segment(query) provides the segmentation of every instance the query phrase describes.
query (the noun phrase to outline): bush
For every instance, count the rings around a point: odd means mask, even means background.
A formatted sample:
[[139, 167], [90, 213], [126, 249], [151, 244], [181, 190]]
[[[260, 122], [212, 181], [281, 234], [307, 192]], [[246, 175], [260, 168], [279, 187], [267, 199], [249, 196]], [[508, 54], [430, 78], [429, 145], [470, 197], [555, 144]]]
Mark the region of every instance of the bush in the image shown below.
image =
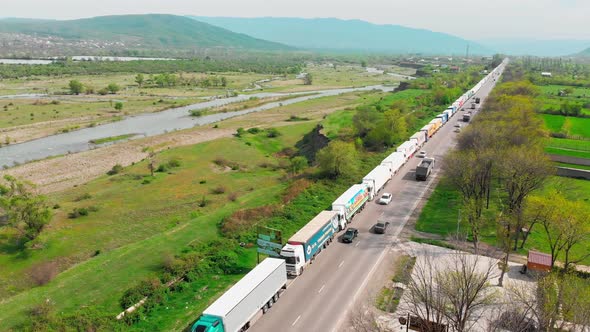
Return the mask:
[[243, 127], [242, 129], [241, 126], [239, 129], [238, 127], [236, 134], [233, 134], [238, 138], [243, 136], [246, 132]]
[[68, 214], [68, 218], [73, 219], [80, 218], [78, 217], [86, 216], [89, 214], [89, 210], [86, 208], [74, 208], [73, 211]]
[[107, 172], [107, 175], [114, 175], [119, 173], [122, 172], [123, 168], [123, 166], [119, 164], [117, 164], [113, 166], [112, 169]]
[[205, 180], [201, 180], [200, 179], [199, 184], [205, 184], [208, 182]]
[[160, 164], [156, 169], [155, 171], [158, 172], [166, 172], [170, 169], [169, 168], [167, 164]]
[[46, 284], [52, 280], [59, 273], [58, 264], [55, 262], [43, 262], [32, 267], [29, 272], [29, 276], [33, 283], [37, 286], [41, 286]]
[[227, 236], [238, 236], [240, 232], [243, 232], [251, 229], [260, 219], [267, 218], [275, 214], [278, 208], [274, 205], [267, 205], [265, 206], [238, 210], [228, 217], [224, 218], [221, 223], [220, 228], [222, 233]]
[[199, 203], [199, 207], [204, 207], [208, 205], [210, 201], [209, 201], [204, 195]]
[[253, 134], [257, 134], [261, 131], [260, 128], [254, 127], [253, 128], [249, 128], [247, 131], [248, 133]]
[[57, 209], [61, 208], [60, 204], [57, 203], [53, 205], [53, 209]]
[[237, 200], [238, 196], [239, 195], [235, 192], [233, 192], [228, 195], [228, 199], [233, 202], [235, 202]]
[[74, 198], [74, 202], [78, 202], [84, 200], [86, 200], [92, 198], [92, 195], [88, 193], [85, 193], [80, 196], [78, 196], [75, 200]]
[[267, 132], [267, 137], [271, 138], [275, 138], [280, 136], [282, 134], [275, 128], [269, 128], [265, 131]]
[[222, 185], [219, 185], [211, 190], [211, 193], [216, 194], [222, 194], [226, 192], [226, 188]]
[[120, 300], [120, 304], [122, 309], [126, 309], [132, 306], [144, 298], [152, 295], [158, 291], [162, 286], [162, 282], [157, 278], [150, 278], [152, 279], [145, 280], [141, 282], [136, 286], [126, 291]]
[[141, 183], [141, 184], [146, 185], [151, 183], [151, 179], [147, 178], [144, 178], [142, 182]]
[[179, 159], [175, 158], [173, 158], [167, 162], [167, 165], [171, 168], [181, 167], [181, 163]]
[[200, 117], [204, 115], [204, 112], [201, 110], [191, 110], [189, 111], [190, 115], [191, 116], [196, 117]]

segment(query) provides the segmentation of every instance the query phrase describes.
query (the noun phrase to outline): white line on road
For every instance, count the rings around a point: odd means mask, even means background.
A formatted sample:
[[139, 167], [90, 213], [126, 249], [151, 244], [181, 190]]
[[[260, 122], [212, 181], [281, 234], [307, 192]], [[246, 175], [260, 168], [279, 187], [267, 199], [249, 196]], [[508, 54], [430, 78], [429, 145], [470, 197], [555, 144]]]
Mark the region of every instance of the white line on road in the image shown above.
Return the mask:
[[292, 327], [293, 326], [298, 322], [301, 317], [301, 315], [299, 315], [296, 320], [292, 323]]
[[342, 266], [344, 263], [344, 261], [343, 261], [339, 264], [338, 268], [342, 267]]
[[355, 247], [359, 247], [358, 246], [360, 243], [361, 242], [357, 242], [355, 246]]
[[318, 292], [319, 293], [321, 293], [325, 287], [325, 283], [320, 289]]

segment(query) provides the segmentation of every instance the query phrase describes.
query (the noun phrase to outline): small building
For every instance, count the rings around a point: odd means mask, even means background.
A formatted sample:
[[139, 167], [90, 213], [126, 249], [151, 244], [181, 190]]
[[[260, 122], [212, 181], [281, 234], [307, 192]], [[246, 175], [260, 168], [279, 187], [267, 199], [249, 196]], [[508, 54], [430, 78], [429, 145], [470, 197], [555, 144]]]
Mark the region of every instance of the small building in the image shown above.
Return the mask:
[[527, 271], [551, 272], [551, 265], [552, 259], [551, 255], [534, 251], [529, 251], [528, 255], [527, 264]]
[[552, 77], [552, 73], [550, 72], [542, 72], [541, 75], [543, 77]]

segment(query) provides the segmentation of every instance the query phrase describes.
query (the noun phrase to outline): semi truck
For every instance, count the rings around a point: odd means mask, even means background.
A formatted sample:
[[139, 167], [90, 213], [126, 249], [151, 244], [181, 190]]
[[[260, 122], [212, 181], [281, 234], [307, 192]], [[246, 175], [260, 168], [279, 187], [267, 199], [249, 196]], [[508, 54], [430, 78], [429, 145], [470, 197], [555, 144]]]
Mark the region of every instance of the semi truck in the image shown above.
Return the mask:
[[322, 211], [288, 240], [286, 245], [282, 248], [280, 253], [286, 262], [286, 269], [289, 276], [297, 276], [303, 273], [304, 268], [313, 261], [316, 255], [320, 253], [322, 249], [331, 243], [339, 227], [338, 222], [338, 213], [335, 211]]
[[396, 149], [396, 151], [402, 153], [404, 156], [406, 161], [407, 160], [414, 155], [413, 154], [417, 151], [416, 150], [417, 148], [415, 142], [411, 141], [407, 141], [403, 143]]
[[425, 132], [427, 136], [427, 140], [434, 135], [436, 127], [430, 123], [422, 127], [420, 131]]
[[449, 121], [451, 117], [452, 117], [454, 113], [451, 109], [447, 109], [444, 111], [445, 115], [446, 113]]
[[244, 331], [249, 328], [254, 319], [261, 310], [264, 314], [279, 298], [281, 290], [286, 288], [287, 276], [285, 259], [266, 258], [205, 310], [200, 318], [191, 328], [191, 332], [233, 332]]
[[441, 119], [442, 123], [443, 126], [446, 122], [447, 122], [449, 117], [448, 118], [448, 114], [444, 113], [438, 115], [435, 117]]
[[390, 167], [382, 165], [376, 167], [364, 177], [362, 182], [368, 186], [369, 192], [369, 200], [373, 200], [377, 194], [385, 185], [391, 178], [392, 174]]
[[419, 131], [410, 137], [410, 141], [414, 141], [417, 147], [418, 148], [422, 147], [426, 141], [427, 139], [427, 132], [421, 131]]
[[434, 168], [435, 160], [434, 158], [424, 158], [418, 166], [417, 165], [416, 172], [416, 180], [421, 181], [419, 180], [425, 181], [429, 176], [432, 172], [433, 168]]
[[339, 216], [339, 231], [345, 228], [347, 223], [351, 222], [355, 214], [363, 209], [369, 197], [369, 191], [366, 184], [356, 184], [351, 187], [336, 200], [332, 204], [332, 211], [336, 211]]
[[396, 174], [399, 170], [405, 163], [406, 159], [403, 153], [399, 152], [396, 151], [391, 154], [382, 161], [381, 165], [389, 167], [391, 172], [392, 176]]
[[432, 120], [428, 123], [435, 127], [433, 128], [434, 132], [437, 132], [440, 128], [442, 125], [442, 121], [440, 118], [436, 118]]
[[457, 108], [456, 105], [452, 105], [450, 106], [446, 109], [451, 111], [451, 114], [455, 114], [457, 112]]

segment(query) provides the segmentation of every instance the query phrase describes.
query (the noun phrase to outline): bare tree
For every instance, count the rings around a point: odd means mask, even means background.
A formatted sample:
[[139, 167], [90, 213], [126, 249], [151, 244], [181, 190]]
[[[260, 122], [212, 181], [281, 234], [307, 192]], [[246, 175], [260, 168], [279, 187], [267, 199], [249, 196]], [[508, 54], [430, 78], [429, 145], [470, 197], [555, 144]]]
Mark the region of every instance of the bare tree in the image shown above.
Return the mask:
[[357, 306], [355, 305], [352, 310], [350, 315], [349, 322], [351, 329], [357, 332], [383, 332], [387, 331], [383, 325], [379, 323], [377, 313], [375, 309], [370, 303], [365, 303]]
[[419, 258], [414, 269], [412, 280], [409, 284], [406, 297], [407, 305], [405, 309], [410, 315], [418, 317], [425, 325], [427, 331], [430, 327], [442, 324], [449, 324], [456, 331], [460, 332], [469, 330], [476, 321], [480, 318], [486, 307], [491, 306], [496, 294], [493, 290], [490, 280], [495, 277], [495, 267], [492, 261], [482, 262], [479, 257], [457, 252], [446, 257], [446, 259], [437, 258], [434, 264], [434, 257], [431, 253]]

